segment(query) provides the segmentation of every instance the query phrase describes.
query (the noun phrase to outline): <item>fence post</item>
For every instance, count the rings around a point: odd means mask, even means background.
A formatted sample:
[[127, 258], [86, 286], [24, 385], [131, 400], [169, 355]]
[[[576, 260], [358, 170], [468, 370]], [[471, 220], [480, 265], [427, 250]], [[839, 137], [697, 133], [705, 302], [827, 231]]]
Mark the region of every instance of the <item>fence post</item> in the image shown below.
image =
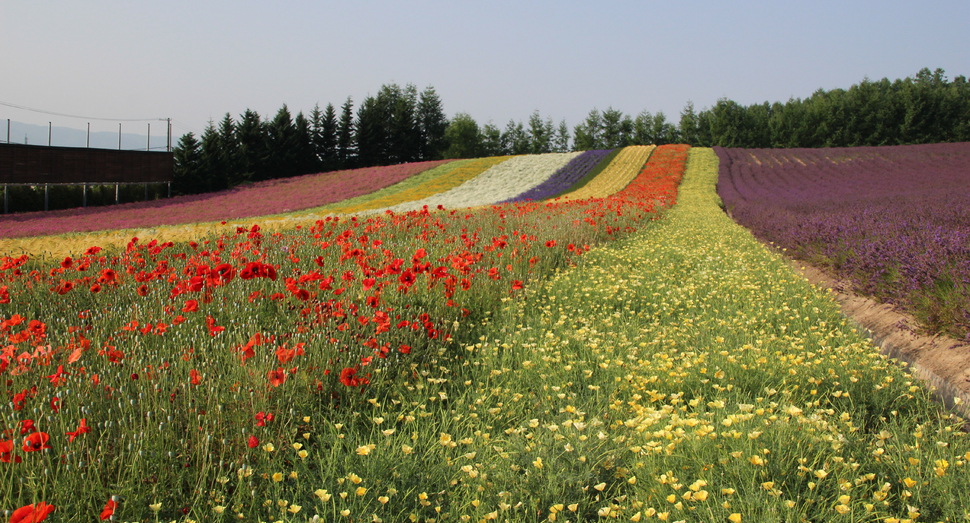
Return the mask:
[[82, 193], [83, 194], [82, 205], [85, 209], [86, 208], [87, 200], [87, 184], [85, 183], [81, 185], [83, 186]]
[[47, 211], [49, 210], [49, 184], [45, 184], [45, 203], [44, 210]]
[[119, 190], [120, 184], [116, 183], [115, 186], [115, 203], [116, 205], [119, 204], [120, 200], [119, 199]]
[[4, 214], [8, 214], [9, 210], [8, 185], [4, 184]]

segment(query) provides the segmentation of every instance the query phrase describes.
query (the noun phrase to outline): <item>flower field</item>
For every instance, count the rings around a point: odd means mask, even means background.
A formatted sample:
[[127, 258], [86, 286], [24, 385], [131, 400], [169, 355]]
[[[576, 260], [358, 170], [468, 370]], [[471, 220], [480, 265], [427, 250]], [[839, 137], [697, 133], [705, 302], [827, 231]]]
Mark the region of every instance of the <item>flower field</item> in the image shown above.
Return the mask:
[[450, 208], [462, 208], [488, 205], [510, 199], [543, 183], [553, 174], [581, 153], [551, 153], [535, 155], [527, 155], [514, 157], [490, 168], [478, 176], [447, 191], [418, 200], [403, 203], [389, 208], [394, 212], [403, 212], [419, 209], [424, 206], [435, 207], [439, 205]]
[[[10, 521], [344, 521], [348, 522], [545, 521], [958, 521], [968, 517], [970, 447], [957, 419], [929, 400], [928, 392], [850, 327], [830, 298], [795, 275], [786, 263], [723, 214], [715, 189], [719, 161], [712, 150], [665, 144], [626, 162], [626, 184], [608, 166], [583, 187], [609, 176], [610, 196], [351, 216], [329, 216], [274, 232], [254, 224], [177, 241], [133, 240], [121, 249], [93, 247], [65, 258], [0, 257], [0, 359], [4, 400], [0, 407], [0, 509]], [[546, 173], [596, 167], [600, 159], [579, 156], [548, 163]], [[447, 177], [442, 166], [415, 179], [402, 193]], [[352, 203], [368, 205], [393, 193]]]
[[559, 196], [565, 200], [580, 200], [590, 198], [601, 198], [606, 197], [617, 192], [630, 183], [637, 174], [637, 172], [654, 150], [655, 146], [629, 146], [620, 150], [618, 154], [602, 172], [578, 188]]
[[857, 291], [900, 306], [915, 316], [927, 330], [970, 341], [970, 143], [909, 146], [771, 150], [717, 149], [722, 164], [718, 190], [732, 216], [762, 239], [787, 249], [791, 255], [827, 268], [851, 282]]
[[288, 179], [259, 182], [248, 186], [221, 192], [145, 202], [130, 203], [117, 206], [5, 215], [0, 216], [0, 238], [11, 238], [118, 229], [130, 229], [199, 222], [228, 220], [290, 212], [339, 201], [370, 193], [447, 162], [442, 160], [301, 176]]
[[544, 181], [535, 187], [525, 191], [518, 195], [503, 202], [508, 203], [519, 201], [538, 200], [549, 199], [569, 190], [606, 158], [611, 150], [592, 150], [584, 152], [571, 160], [568, 164], [557, 170]]

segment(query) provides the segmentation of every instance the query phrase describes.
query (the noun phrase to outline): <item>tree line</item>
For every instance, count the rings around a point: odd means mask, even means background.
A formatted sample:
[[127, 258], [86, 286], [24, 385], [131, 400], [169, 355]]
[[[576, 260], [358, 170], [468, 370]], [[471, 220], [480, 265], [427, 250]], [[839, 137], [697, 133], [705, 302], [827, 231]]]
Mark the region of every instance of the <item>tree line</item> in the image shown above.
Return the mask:
[[784, 103], [764, 103], [745, 106], [726, 99], [719, 100], [715, 106], [696, 115], [682, 115], [680, 125], [681, 139], [693, 145], [748, 148], [843, 147], [914, 144], [970, 141], [970, 84], [963, 75], [948, 81], [942, 69], [931, 70], [924, 68], [913, 77], [891, 81], [885, 78], [876, 82], [867, 79], [846, 89], [818, 90], [806, 99], [791, 99]]
[[837, 147], [970, 141], [970, 85], [962, 75], [949, 81], [942, 70], [923, 69], [916, 76], [894, 81], [865, 79], [847, 89], [819, 90], [808, 98], [745, 106], [729, 99], [719, 99], [713, 107], [698, 111], [688, 101], [675, 123], [662, 112], [631, 115], [610, 107], [605, 110], [592, 109], [584, 120], [570, 129], [564, 119], [557, 123], [535, 111], [525, 122], [510, 120], [502, 129], [490, 122], [480, 126], [470, 114], [460, 112], [448, 120], [439, 96], [431, 85], [419, 93], [415, 85], [384, 84], [375, 95], [365, 97], [357, 108], [349, 96], [338, 111], [332, 104], [293, 116], [285, 104], [270, 120], [248, 109], [236, 120], [228, 114], [217, 124], [212, 121], [198, 138], [192, 132], [182, 136], [175, 150], [175, 174], [173, 189], [178, 195], [218, 190], [249, 182], [325, 171], [427, 160], [617, 148], [629, 145], [683, 143], [692, 145], [752, 148], [791, 147]]

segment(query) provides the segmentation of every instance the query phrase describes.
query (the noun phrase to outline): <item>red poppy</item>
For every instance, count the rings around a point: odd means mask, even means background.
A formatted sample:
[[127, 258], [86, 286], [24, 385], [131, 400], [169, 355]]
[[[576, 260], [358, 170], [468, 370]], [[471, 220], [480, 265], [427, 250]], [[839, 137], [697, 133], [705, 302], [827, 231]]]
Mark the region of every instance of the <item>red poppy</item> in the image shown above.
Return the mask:
[[14, 449], [14, 442], [11, 440], [0, 440], [0, 462], [7, 463], [20, 463], [23, 459], [19, 456], [14, 457], [12, 454]]
[[190, 381], [192, 385], [199, 385], [202, 380], [201, 374], [195, 369], [190, 369]]
[[287, 377], [285, 371], [281, 368], [276, 368], [278, 369], [268, 371], [268, 378], [270, 383], [273, 387], [277, 387], [281, 385], [286, 381]]
[[136, 291], [138, 295], [143, 297], [148, 295], [149, 291], [149, 287], [148, 286], [143, 284], [143, 285], [139, 286]]
[[73, 261], [71, 257], [67, 256], [61, 263], [61, 267], [65, 269], [69, 268], [73, 265]]
[[359, 379], [355, 377], [357, 370], [353, 368], [348, 367], [343, 369], [339, 378], [341, 383], [346, 386], [350, 387], [354, 387], [359, 385]]
[[112, 499], [109, 499], [100, 514], [100, 520], [106, 520], [110, 518], [114, 513], [118, 505], [118, 503]]
[[523, 288], [523, 282], [519, 280], [513, 280], [513, 281], [511, 285], [512, 290], [519, 290]]
[[99, 277], [98, 281], [103, 284], [111, 284], [118, 283], [118, 276], [116, 272], [112, 269], [103, 269]]
[[20, 421], [21, 428], [20, 429], [20, 433], [21, 435], [30, 433], [37, 432], [33, 419], [26, 419]]
[[257, 426], [265, 426], [267, 422], [271, 422], [275, 419], [275, 415], [271, 413], [266, 413], [260, 410], [255, 416]]
[[32, 452], [52, 448], [48, 443], [50, 437], [47, 433], [41, 432], [33, 432], [24, 439], [22, 450], [25, 452]]
[[247, 444], [249, 448], [256, 448], [259, 444], [259, 440], [255, 435], [251, 435], [248, 439], [248, 440]]
[[49, 514], [55, 510], [55, 507], [45, 502], [23, 506], [14, 511], [8, 523], [38, 523], [46, 519]]
[[75, 431], [65, 433], [69, 436], [69, 442], [73, 442], [77, 436], [90, 432], [91, 428], [86, 424], [86, 418], [82, 418], [78, 427]]
[[187, 300], [183, 308], [182, 307], [182, 312], [196, 312], [198, 309], [198, 300]]

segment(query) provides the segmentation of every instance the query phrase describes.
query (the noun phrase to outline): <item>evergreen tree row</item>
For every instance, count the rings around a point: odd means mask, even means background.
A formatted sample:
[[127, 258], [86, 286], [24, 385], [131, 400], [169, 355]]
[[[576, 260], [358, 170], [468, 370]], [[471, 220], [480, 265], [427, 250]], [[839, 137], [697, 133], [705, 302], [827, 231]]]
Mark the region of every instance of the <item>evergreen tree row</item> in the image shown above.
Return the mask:
[[263, 120], [257, 112], [248, 109], [235, 121], [228, 112], [218, 125], [211, 121], [200, 138], [191, 133], [182, 136], [174, 150], [175, 164], [173, 191], [181, 195], [220, 190], [243, 183], [351, 168], [440, 159], [447, 147], [445, 135], [448, 124], [440, 99], [432, 86], [419, 93], [415, 86], [383, 85], [377, 95], [365, 97], [355, 115], [353, 100], [348, 97], [338, 112], [331, 103], [321, 110], [318, 104], [307, 117], [300, 111], [294, 118], [285, 104], [272, 119]]
[[184, 194], [218, 190], [248, 182], [333, 170], [427, 160], [615, 148], [630, 145], [684, 143], [693, 145], [752, 148], [865, 146], [970, 141], [970, 85], [962, 75], [948, 81], [942, 70], [923, 69], [913, 79], [871, 81], [866, 79], [846, 90], [816, 91], [810, 98], [745, 106], [728, 99], [719, 100], [712, 108], [696, 111], [692, 102], [687, 102], [678, 122], [669, 121], [663, 112], [629, 115], [615, 109], [591, 110], [585, 119], [570, 130], [564, 119], [557, 124], [535, 111], [525, 124], [510, 120], [503, 130], [491, 123], [480, 126], [469, 113], [457, 113], [449, 122], [433, 86], [419, 93], [414, 85], [384, 84], [376, 95], [366, 97], [356, 109], [349, 96], [338, 112], [332, 104], [293, 117], [285, 105], [268, 121], [248, 109], [235, 121], [228, 113], [217, 126], [212, 121], [199, 139], [190, 132], [182, 137], [175, 149], [175, 193]]

